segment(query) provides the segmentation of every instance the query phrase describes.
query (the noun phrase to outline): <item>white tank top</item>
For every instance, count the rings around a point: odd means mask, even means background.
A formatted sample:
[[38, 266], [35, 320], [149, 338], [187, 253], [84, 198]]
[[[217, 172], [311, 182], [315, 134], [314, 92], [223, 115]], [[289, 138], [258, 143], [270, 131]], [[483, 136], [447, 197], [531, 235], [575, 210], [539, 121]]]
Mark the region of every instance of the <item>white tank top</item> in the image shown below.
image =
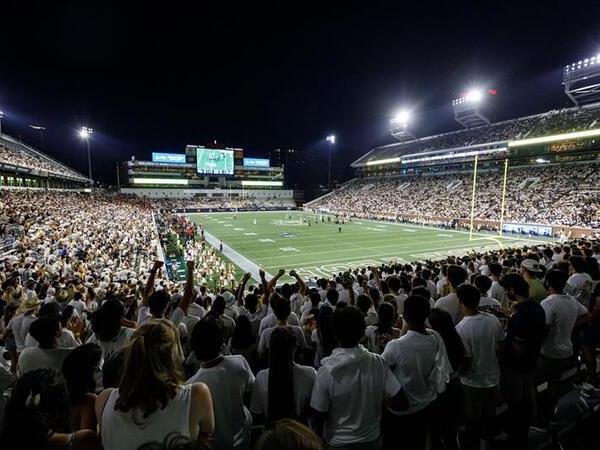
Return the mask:
[[177, 392], [176, 396], [168, 402], [164, 409], [158, 409], [145, 419], [140, 411], [131, 410], [126, 412], [114, 409], [119, 393], [117, 389], [113, 390], [107, 400], [102, 414], [101, 429], [101, 436], [104, 450], [136, 450], [142, 445], [149, 442], [162, 442], [167, 435], [174, 432], [183, 436], [190, 437], [189, 426], [189, 420], [191, 401], [191, 391], [192, 385], [184, 385]]

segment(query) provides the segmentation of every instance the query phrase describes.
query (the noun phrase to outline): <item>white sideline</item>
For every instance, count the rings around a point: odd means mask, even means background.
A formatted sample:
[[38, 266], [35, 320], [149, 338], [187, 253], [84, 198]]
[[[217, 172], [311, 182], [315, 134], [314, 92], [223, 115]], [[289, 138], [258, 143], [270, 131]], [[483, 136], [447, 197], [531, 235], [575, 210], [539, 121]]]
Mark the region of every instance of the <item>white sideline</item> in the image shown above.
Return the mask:
[[[224, 243], [223, 244], [223, 255], [228, 258], [245, 272], [249, 272], [254, 280], [258, 282], [260, 281], [259, 271], [260, 267], [256, 264], [239, 253]], [[218, 249], [220, 245], [221, 241], [205, 230], [204, 231], [204, 236], [206, 241], [215, 248]], [[265, 270], [265, 277], [268, 282], [273, 276]]]

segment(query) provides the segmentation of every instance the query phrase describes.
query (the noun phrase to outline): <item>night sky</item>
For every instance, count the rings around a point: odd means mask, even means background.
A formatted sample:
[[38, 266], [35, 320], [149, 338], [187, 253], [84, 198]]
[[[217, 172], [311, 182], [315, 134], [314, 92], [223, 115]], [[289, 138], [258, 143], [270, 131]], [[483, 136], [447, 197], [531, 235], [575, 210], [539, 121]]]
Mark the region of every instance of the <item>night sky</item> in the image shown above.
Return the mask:
[[[84, 148], [75, 133], [81, 124], [95, 128], [92, 148], [96, 177], [108, 183], [114, 182], [115, 162], [131, 158], [148, 159], [152, 151], [182, 152], [186, 144], [207, 144], [215, 139], [225, 146], [244, 148], [248, 156], [263, 156], [276, 147], [292, 147], [303, 151], [312, 162], [326, 166], [326, 135], [333, 132], [337, 137], [334, 174], [341, 179], [352, 175], [347, 165], [376, 145], [394, 141], [387, 134], [387, 123], [394, 111], [406, 105], [416, 112], [411, 129], [419, 136], [459, 128], [452, 118], [450, 101], [472, 85], [497, 89], [498, 95], [493, 99], [494, 119], [504, 119], [569, 105], [561, 85], [562, 66], [600, 52], [600, 1], [470, 2], [387, 2], [374, 0], [359, 2], [280, 2], [276, 7], [262, 3], [194, 2], [195, 8], [176, 1], [147, 3], [19, 0], [0, 3], [0, 108], [5, 114], [2, 130], [37, 145], [37, 134], [27, 127], [31, 124], [46, 126], [45, 151], [86, 174], [87, 170]], [[308, 170], [307, 182], [325, 181], [326, 171]]]

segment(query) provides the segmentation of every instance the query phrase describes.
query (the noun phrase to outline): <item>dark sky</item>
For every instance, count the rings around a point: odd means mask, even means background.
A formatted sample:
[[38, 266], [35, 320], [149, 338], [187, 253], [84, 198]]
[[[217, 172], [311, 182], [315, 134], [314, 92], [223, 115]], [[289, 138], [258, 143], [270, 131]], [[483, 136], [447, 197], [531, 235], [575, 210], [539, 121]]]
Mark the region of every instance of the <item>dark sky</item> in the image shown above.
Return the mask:
[[413, 129], [418, 136], [458, 128], [452, 118], [450, 102], [473, 83], [498, 90], [493, 106], [495, 119], [511, 118], [569, 104], [560, 84], [562, 66], [600, 52], [599, 1], [407, 2], [393, 1], [281, 2], [276, 6], [255, 2], [191, 2], [147, 2], [31, 1], [3, 1], [0, 6], [0, 108], [6, 113], [2, 129], [35, 144], [36, 134], [27, 127], [32, 123], [46, 126], [46, 152], [86, 172], [85, 152], [75, 132], [83, 123], [96, 129], [92, 146], [96, 174], [106, 182], [113, 182], [115, 161], [131, 157], [148, 158], [151, 151], [183, 151], [185, 144], [206, 144], [215, 138], [224, 145], [244, 148], [249, 156], [261, 156], [276, 147], [295, 147], [326, 163], [325, 135], [334, 131], [338, 138], [334, 159], [338, 176], [348, 175], [347, 165], [375, 145], [393, 141], [385, 134], [392, 112], [405, 105], [415, 110]]

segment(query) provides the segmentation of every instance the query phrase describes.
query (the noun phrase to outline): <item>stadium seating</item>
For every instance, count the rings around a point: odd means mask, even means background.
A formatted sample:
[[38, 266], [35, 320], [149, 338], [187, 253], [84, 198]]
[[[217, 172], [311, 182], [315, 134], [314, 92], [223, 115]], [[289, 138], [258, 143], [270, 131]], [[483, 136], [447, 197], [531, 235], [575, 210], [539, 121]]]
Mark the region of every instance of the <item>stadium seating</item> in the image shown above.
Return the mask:
[[2, 163], [14, 166], [48, 173], [55, 176], [64, 177], [76, 180], [85, 181], [85, 177], [61, 163], [36, 150], [29, 146], [13, 138], [6, 135], [0, 135], [0, 164]]
[[[473, 173], [455, 173], [426, 176], [412, 175], [380, 180], [375, 183], [371, 179], [358, 180], [319, 201], [311, 203], [311, 208], [322, 209], [341, 214], [359, 217], [414, 218], [429, 218], [446, 221], [470, 217], [472, 181]], [[583, 165], [558, 165], [518, 167], [510, 168], [507, 187], [505, 219], [511, 222], [548, 224], [564, 226], [596, 227], [600, 225], [599, 207], [600, 191], [595, 188], [599, 166], [596, 162]], [[497, 170], [478, 173], [474, 218], [484, 220], [499, 221], [501, 208], [502, 173]]]
[[466, 147], [479, 144], [501, 142], [519, 139], [538, 137], [559, 133], [584, 130], [597, 125], [600, 114], [598, 109], [586, 110], [572, 108], [561, 110], [553, 110], [542, 114], [505, 121], [471, 129], [451, 132], [376, 148], [357, 160], [354, 164], [359, 164], [416, 153], [438, 150]]

